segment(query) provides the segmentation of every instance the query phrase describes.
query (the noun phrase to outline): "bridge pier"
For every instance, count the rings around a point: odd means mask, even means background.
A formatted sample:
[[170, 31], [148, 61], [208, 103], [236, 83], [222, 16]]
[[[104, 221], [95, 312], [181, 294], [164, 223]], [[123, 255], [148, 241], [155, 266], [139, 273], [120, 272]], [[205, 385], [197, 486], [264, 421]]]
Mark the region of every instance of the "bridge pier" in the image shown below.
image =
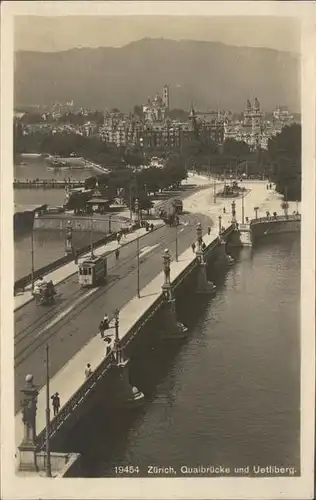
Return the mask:
[[200, 294], [214, 294], [216, 291], [216, 286], [213, 282], [209, 282], [207, 278], [207, 269], [206, 271], [207, 264], [205, 261], [202, 246], [203, 241], [202, 238], [202, 228], [200, 223], [198, 223], [197, 228], [197, 248], [196, 255], [198, 266], [197, 284], [196, 288], [195, 293]]
[[136, 387], [131, 385], [129, 375], [129, 367], [128, 369], [129, 360], [122, 360], [121, 362], [117, 363], [114, 367], [117, 377], [115, 386], [116, 390], [116, 404], [121, 407], [130, 407], [138, 405], [144, 401], [144, 394]]
[[162, 287], [164, 299], [164, 303], [162, 309], [162, 324], [161, 337], [166, 340], [175, 340], [187, 337], [188, 332], [188, 328], [177, 320], [175, 304], [175, 300], [172, 289], [170, 281], [170, 263], [171, 257], [168, 249], [166, 249], [163, 254], [165, 281]]

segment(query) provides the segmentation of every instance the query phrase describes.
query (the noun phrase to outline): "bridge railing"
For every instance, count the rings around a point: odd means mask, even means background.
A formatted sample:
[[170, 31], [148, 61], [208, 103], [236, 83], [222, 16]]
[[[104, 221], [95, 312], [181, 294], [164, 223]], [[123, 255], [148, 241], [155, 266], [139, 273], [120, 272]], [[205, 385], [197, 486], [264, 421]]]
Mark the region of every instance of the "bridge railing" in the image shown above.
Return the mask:
[[[53, 437], [61, 426], [67, 421], [72, 411], [79, 407], [80, 405], [92, 391], [98, 382], [110, 368], [112, 363], [110, 357], [106, 357], [92, 373], [90, 377], [83, 382], [83, 383], [73, 395], [65, 404], [54, 418], [50, 421], [50, 437]], [[46, 432], [46, 427], [37, 436], [37, 447], [40, 451], [45, 446]]]
[[289, 215], [281, 215], [274, 217], [273, 215], [269, 217], [263, 217], [251, 220], [250, 223], [251, 226], [262, 223], [269, 222], [291, 221], [301, 221], [301, 214], [293, 214]]

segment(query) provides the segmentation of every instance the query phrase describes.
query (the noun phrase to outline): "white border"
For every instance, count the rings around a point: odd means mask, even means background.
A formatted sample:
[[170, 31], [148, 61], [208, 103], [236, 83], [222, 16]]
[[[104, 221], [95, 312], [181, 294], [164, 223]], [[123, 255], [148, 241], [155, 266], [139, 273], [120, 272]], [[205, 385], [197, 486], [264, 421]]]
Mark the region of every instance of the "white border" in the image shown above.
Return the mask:
[[[1, 26], [1, 230], [1, 414], [1, 485], [3, 500], [22, 499], [76, 498], [80, 499], [125, 498], [216, 498], [220, 499], [243, 498], [313, 498], [313, 485], [315, 373], [315, 211], [315, 83], [316, 79], [315, 56], [316, 39], [315, 34], [315, 4], [310, 2], [109, 2], [7, 2], [2, 5]], [[302, 400], [301, 460], [302, 476], [297, 478], [250, 479], [246, 478], [160, 479], [135, 479], [44, 479], [16, 478], [11, 452], [15, 449], [14, 439], [13, 368], [13, 260], [13, 222], [12, 211], [7, 207], [13, 207], [12, 128], [13, 93], [13, 22], [13, 15], [27, 15], [95, 15], [99, 14], [116, 15], [176, 15], [213, 16], [228, 15], [300, 17], [302, 21], [302, 105], [303, 127], [302, 276], [301, 326], [302, 362], [301, 380]]]

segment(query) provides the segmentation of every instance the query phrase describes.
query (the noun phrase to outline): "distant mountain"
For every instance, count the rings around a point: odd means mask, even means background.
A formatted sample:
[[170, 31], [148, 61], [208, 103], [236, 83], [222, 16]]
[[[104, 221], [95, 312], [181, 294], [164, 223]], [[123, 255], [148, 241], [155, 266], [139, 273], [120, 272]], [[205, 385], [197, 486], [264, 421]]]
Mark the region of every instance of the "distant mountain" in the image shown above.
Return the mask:
[[122, 111], [132, 110], [135, 104], [145, 103], [148, 97], [156, 94], [166, 83], [170, 84], [170, 107], [188, 109], [192, 101], [197, 109], [204, 110], [219, 108], [240, 111], [244, 108], [245, 102], [248, 98], [258, 97], [264, 110], [271, 110], [278, 104], [288, 106], [292, 112], [300, 112], [300, 59], [298, 55], [265, 48], [251, 48], [231, 46], [215, 42], [177, 41], [162, 39], [143, 39], [120, 48], [83, 48], [54, 53], [20, 51], [15, 53], [15, 103], [49, 105], [56, 101], [74, 100], [75, 104], [92, 109], [118, 108]]

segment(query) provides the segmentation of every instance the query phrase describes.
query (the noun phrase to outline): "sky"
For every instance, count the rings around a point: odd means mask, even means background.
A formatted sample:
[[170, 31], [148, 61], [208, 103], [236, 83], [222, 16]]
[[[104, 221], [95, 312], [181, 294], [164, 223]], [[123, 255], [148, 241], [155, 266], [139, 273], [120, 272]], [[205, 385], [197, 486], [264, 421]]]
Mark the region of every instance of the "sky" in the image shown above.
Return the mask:
[[14, 24], [14, 42], [15, 50], [27, 50], [49, 52], [68, 50], [77, 47], [120, 47], [137, 40], [145, 38], [164, 38], [176, 40], [186, 39], [204, 41], [216, 41], [231, 45], [254, 47], [264, 47], [292, 52], [300, 52], [300, 34], [298, 22], [292, 18], [277, 17], [215, 16], [204, 17], [170, 16], [141, 16], [137, 15], [121, 16], [65, 16], [59, 17], [37, 16], [16, 16]]

